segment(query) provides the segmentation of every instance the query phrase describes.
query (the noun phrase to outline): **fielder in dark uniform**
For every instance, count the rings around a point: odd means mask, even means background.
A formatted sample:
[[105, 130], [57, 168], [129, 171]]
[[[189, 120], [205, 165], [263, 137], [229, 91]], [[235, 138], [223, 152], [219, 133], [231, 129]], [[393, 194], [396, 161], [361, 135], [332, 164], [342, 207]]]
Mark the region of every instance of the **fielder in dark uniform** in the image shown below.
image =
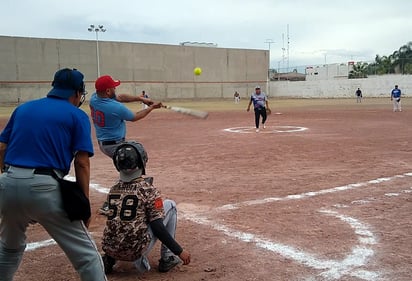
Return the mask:
[[401, 104], [401, 91], [398, 87], [398, 85], [395, 85], [395, 87], [391, 92], [391, 101], [393, 101], [393, 112], [400, 112], [402, 111]]
[[359, 87], [356, 91], [355, 94], [357, 98], [357, 103], [361, 103], [362, 101], [362, 92]]
[[146, 163], [148, 159], [146, 152], [141, 144], [136, 142], [125, 142], [118, 147], [114, 153], [113, 160], [115, 167], [120, 173], [120, 181], [110, 189], [107, 199], [109, 203], [106, 226], [103, 233], [102, 248], [105, 253], [103, 257], [106, 273], [111, 273], [116, 260], [133, 261], [136, 268], [141, 274], [151, 269], [147, 256], [159, 238], [162, 243], [158, 271], [167, 272], [182, 261], [184, 265], [190, 264], [190, 253], [183, 249], [174, 239], [177, 221], [176, 203], [171, 200], [162, 200], [160, 193], [152, 184], [154, 178], [148, 177], [144, 179]]
[[86, 92], [82, 73], [74, 69], [65, 68], [56, 72], [53, 83], [53, 89], [48, 93], [47, 97], [27, 102], [17, 107], [12, 114], [6, 126], [0, 136], [0, 165], [3, 173], [0, 177], [0, 281], [11, 281], [21, 261], [26, 245], [26, 230], [30, 222], [39, 222], [64, 251], [83, 281], [102, 281], [106, 280], [102, 261], [95, 244], [87, 229], [90, 220], [85, 223], [81, 220], [70, 221], [66, 212], [63, 207], [62, 197], [57, 179], [67, 175], [73, 161], [77, 184], [81, 187], [85, 195], [89, 197], [90, 164], [89, 159], [94, 154], [91, 137], [91, 126], [87, 114], [78, 108], [84, 100]]
[[255, 116], [255, 120], [256, 132], [259, 132], [260, 116], [262, 116], [262, 125], [264, 130], [266, 127], [265, 123], [267, 118], [267, 111], [265, 110], [270, 110], [269, 107], [267, 97], [265, 93], [261, 91], [260, 86], [256, 86], [255, 88], [255, 92], [251, 94], [250, 102], [249, 103], [247, 109], [248, 113], [250, 110], [251, 105], [253, 102]]

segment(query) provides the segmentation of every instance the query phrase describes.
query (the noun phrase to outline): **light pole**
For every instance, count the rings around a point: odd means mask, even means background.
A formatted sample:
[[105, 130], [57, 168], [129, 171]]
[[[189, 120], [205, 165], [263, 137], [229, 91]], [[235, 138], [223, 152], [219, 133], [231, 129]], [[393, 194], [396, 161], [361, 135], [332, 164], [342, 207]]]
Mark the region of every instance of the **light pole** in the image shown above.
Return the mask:
[[96, 25], [90, 25], [90, 27], [88, 29], [89, 32], [95, 32], [96, 34], [96, 52], [97, 70], [97, 77], [100, 77], [100, 69], [99, 52], [99, 44], [98, 33], [101, 32], [105, 32], [106, 30], [103, 25], [99, 25], [95, 26]]
[[270, 94], [270, 68], [271, 70], [270, 66], [271, 62], [270, 55], [270, 48], [272, 43], [273, 43], [275, 42], [271, 39], [266, 39], [265, 42], [266, 43], [268, 44], [269, 56], [269, 68], [267, 74], [267, 93]]
[[274, 43], [276, 43], [271, 39], [266, 39], [265, 43], [269, 44], [268, 45], [269, 55], [269, 70], [270, 68], [270, 56], [271, 44]]

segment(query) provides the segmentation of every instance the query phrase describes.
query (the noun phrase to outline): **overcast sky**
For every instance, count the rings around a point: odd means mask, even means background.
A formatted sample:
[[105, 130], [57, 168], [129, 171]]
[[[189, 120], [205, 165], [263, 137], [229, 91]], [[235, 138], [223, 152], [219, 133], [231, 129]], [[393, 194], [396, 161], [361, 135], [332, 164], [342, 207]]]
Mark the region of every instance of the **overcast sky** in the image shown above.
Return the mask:
[[355, 61], [373, 61], [376, 55], [389, 55], [412, 40], [412, 0], [213, 0], [177, 0], [173, 1], [157, 0], [148, 1], [132, 0], [73, 0], [67, 1], [45, 0], [0, 0], [0, 35], [48, 38], [96, 40], [96, 33], [87, 30], [90, 24], [103, 25], [108, 31], [98, 34], [100, 41], [116, 41], [178, 45], [185, 41], [214, 43], [223, 48], [260, 49], [270, 49], [271, 67], [318, 65], [328, 63]]

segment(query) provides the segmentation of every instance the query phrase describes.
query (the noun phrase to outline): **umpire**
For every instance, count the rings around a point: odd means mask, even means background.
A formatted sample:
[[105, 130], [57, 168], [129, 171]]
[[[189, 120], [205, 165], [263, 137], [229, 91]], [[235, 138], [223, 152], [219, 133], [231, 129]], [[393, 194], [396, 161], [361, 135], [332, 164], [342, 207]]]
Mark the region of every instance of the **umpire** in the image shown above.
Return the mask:
[[63, 207], [59, 185], [56, 179], [67, 175], [73, 160], [77, 183], [89, 198], [90, 163], [89, 158], [94, 155], [91, 137], [91, 127], [87, 114], [78, 108], [84, 100], [86, 94], [83, 74], [75, 69], [64, 68], [56, 72], [52, 85], [52, 90], [48, 93], [47, 97], [27, 102], [17, 107], [12, 114], [6, 126], [0, 135], [0, 165], [2, 172], [0, 179], [0, 281], [11, 281], [21, 262], [26, 245], [26, 229], [30, 222], [39, 222], [63, 250], [80, 276], [81, 281], [98, 281], [107, 280], [105, 276], [101, 257], [87, 229], [90, 219], [85, 223], [80, 220], [70, 221]]

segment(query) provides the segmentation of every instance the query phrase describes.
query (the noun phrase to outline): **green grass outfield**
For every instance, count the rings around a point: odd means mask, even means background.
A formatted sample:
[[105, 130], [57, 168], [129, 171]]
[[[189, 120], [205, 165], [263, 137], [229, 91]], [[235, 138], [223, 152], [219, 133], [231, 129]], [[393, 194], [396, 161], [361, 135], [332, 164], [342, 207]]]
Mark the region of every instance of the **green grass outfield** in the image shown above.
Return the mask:
[[[336, 99], [332, 98], [324, 99], [296, 99], [272, 98], [268, 101], [273, 113], [274, 111], [287, 109], [296, 109], [301, 108], [302, 110], [307, 109], [358, 109], [362, 107], [366, 109], [375, 108], [383, 108], [387, 107], [389, 111], [393, 107], [389, 97], [387, 98], [364, 98], [361, 104], [356, 104], [356, 98], [350, 99]], [[165, 102], [166, 105], [183, 107], [211, 112], [228, 111], [245, 111], [249, 101], [244, 98], [237, 104], [233, 102], [235, 101], [231, 99], [217, 100], [202, 100], [198, 101], [192, 100], [176, 100]], [[17, 104], [10, 105], [4, 105], [0, 106], [0, 118], [8, 118], [13, 110], [16, 108]], [[130, 109], [137, 111], [143, 109], [139, 102], [125, 103]], [[412, 98], [402, 98], [402, 108], [412, 107]], [[88, 113], [90, 112], [87, 101], [81, 108]]]

